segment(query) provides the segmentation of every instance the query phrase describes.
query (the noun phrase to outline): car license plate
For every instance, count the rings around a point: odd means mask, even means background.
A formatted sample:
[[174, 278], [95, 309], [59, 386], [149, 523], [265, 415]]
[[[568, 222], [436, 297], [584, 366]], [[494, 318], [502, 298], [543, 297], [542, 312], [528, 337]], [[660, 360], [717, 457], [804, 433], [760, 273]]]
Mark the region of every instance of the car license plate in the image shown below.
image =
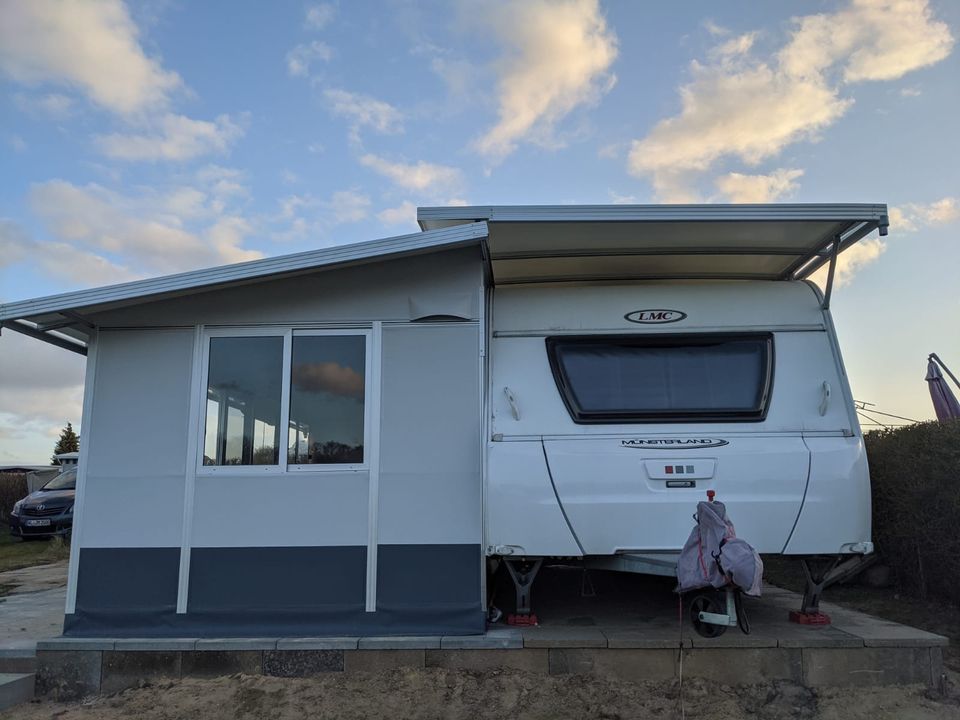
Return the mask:
[[25, 521], [26, 526], [31, 527], [36, 527], [51, 526], [51, 519], [31, 519]]

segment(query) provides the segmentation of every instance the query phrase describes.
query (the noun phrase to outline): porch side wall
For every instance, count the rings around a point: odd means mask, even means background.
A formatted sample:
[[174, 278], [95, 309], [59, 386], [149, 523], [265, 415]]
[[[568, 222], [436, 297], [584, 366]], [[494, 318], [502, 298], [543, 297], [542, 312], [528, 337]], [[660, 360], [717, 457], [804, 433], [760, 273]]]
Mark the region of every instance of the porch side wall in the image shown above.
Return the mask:
[[[479, 345], [482, 272], [479, 250], [449, 251], [214, 291], [101, 314], [93, 318], [100, 328], [94, 396], [85, 451], [89, 454], [81, 525], [76, 530], [79, 555], [75, 612], [66, 616], [65, 634], [79, 636], [291, 636], [482, 632]], [[382, 322], [382, 378], [379, 464], [366, 470], [339, 472], [198, 472], [188, 446], [191, 406], [203, 391], [195, 374], [197, 327], [369, 328]], [[469, 318], [436, 324], [411, 322], [411, 307], [469, 309]], [[375, 563], [376, 593], [369, 586], [371, 555]], [[372, 475], [379, 474], [380, 500]]]

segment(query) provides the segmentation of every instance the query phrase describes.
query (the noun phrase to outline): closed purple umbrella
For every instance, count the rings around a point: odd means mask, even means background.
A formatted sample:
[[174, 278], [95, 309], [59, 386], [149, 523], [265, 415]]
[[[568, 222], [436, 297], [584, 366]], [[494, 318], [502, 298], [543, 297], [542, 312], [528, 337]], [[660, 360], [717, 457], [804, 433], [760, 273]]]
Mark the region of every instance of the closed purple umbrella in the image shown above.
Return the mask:
[[[940, 369], [942, 363], [935, 354], [930, 354], [926, 378], [937, 418], [941, 421], [952, 419], [960, 419], [960, 404], [952, 391], [947, 384]], [[952, 378], [955, 377], [947, 370]]]

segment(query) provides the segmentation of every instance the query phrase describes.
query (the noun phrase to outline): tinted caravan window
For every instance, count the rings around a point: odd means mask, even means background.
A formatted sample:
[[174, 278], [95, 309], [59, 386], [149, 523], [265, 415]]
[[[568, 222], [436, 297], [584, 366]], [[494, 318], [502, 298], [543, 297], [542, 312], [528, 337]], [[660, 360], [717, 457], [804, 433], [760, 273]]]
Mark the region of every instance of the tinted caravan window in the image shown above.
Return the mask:
[[579, 423], [670, 422], [715, 420], [758, 421], [765, 416], [772, 380], [772, 336], [768, 334], [708, 335], [547, 337], [547, 349], [556, 382], [572, 418]]

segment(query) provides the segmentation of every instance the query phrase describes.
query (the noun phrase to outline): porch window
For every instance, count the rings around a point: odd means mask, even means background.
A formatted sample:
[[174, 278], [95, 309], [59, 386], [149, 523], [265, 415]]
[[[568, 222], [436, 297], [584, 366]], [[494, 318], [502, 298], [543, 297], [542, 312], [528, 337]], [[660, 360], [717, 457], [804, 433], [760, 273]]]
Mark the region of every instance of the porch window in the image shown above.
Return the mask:
[[206, 413], [203, 464], [214, 466], [276, 465], [278, 461], [283, 353], [284, 338], [280, 336], [261, 336], [257, 337], [210, 337], [206, 398]]
[[218, 328], [207, 331], [205, 369], [201, 465], [211, 474], [222, 468], [251, 466], [239, 472], [318, 470], [359, 470], [365, 468], [367, 419], [369, 411], [369, 330], [268, 328], [232, 329]]
[[362, 335], [295, 334], [292, 339], [292, 357], [290, 373], [290, 407], [287, 463], [291, 465], [320, 464], [362, 464], [364, 460], [364, 440], [366, 337]]

